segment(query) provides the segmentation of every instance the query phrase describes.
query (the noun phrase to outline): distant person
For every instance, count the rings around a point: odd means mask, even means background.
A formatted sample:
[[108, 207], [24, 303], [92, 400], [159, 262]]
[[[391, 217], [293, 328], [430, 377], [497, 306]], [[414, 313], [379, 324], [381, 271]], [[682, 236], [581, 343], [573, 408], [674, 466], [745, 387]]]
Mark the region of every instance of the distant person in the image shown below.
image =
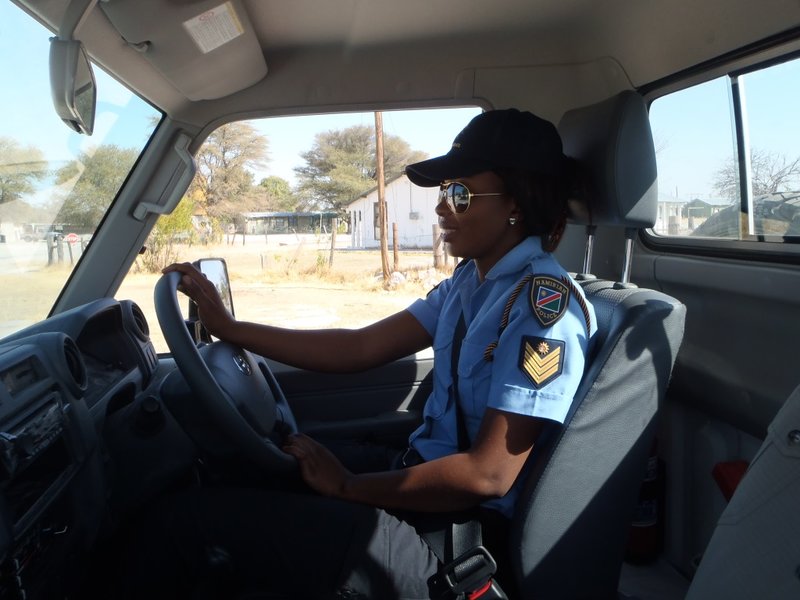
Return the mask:
[[[173, 264], [164, 270], [183, 273], [179, 289], [196, 301], [202, 322], [212, 335], [261, 355], [312, 372], [352, 372], [372, 368], [432, 346], [434, 350], [433, 390], [427, 401], [422, 425], [410, 436], [408, 449], [366, 473], [357, 459], [344, 464], [330, 449], [301, 433], [285, 440], [284, 450], [296, 458], [308, 491], [232, 490], [198, 486], [168, 500], [160, 509], [160, 521], [148, 521], [162, 536], [145, 557], [147, 568], [138, 563], [134, 590], [150, 589], [172, 596], [191, 587], [205, 566], [202, 548], [217, 548], [229, 558], [238, 582], [292, 598], [427, 598], [440, 561], [417, 529], [422, 519], [466, 509], [477, 509], [492, 553], [503, 554], [507, 521], [514, 511], [525, 463], [548, 432], [559, 427], [566, 417], [583, 372], [586, 352], [596, 327], [592, 306], [552, 254], [564, 232], [573, 170], [572, 161], [563, 155], [560, 137], [552, 124], [528, 112], [509, 109], [479, 114], [461, 131], [445, 155], [407, 166], [406, 174], [416, 185], [441, 188], [436, 214], [449, 255], [467, 257], [451, 276], [407, 309], [358, 330], [291, 330], [235, 320], [225, 309], [214, 287], [190, 264]], [[500, 571], [497, 579], [511, 581], [511, 573]]]

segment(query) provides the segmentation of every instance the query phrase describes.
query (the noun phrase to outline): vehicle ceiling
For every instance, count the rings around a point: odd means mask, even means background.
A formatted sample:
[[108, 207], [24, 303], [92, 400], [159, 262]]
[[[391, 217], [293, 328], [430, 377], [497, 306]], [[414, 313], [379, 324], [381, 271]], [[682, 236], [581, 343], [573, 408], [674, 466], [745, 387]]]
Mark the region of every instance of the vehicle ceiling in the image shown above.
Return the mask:
[[[521, 101], [514, 89], [528, 87], [527, 104], [534, 103], [541, 114], [557, 119], [567, 108], [601, 99], [623, 88], [636, 88], [799, 26], [800, 4], [797, 0], [603, 0], [231, 0], [245, 33], [229, 43], [203, 55], [183, 24], [204, 12], [224, 5], [224, 0], [101, 0], [77, 34], [95, 60], [177, 121], [196, 127], [232, 118], [228, 115], [249, 116], [483, 102], [490, 106], [512, 105]], [[69, 0], [24, 0], [29, 10], [55, 29]], [[540, 89], [531, 98], [530, 87]]]

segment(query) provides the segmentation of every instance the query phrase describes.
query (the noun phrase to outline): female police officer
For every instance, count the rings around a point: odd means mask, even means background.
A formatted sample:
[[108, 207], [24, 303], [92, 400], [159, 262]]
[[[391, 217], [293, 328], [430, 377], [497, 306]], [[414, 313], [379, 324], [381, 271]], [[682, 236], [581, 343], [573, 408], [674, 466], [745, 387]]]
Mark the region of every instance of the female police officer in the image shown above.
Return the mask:
[[195, 490], [189, 503], [184, 497], [165, 521], [173, 528], [185, 526], [160, 547], [164, 556], [179, 557], [188, 579], [197, 565], [191, 547], [222, 548], [241, 579], [296, 597], [428, 598], [428, 581], [437, 569], [437, 559], [415, 528], [414, 514], [451, 511], [481, 506], [502, 520], [512, 514], [523, 467], [546, 429], [564, 421], [584, 368], [584, 358], [595, 327], [592, 308], [550, 252], [556, 248], [564, 229], [573, 170], [554, 125], [529, 113], [511, 109], [486, 112], [474, 118], [455, 139], [448, 154], [408, 166], [405, 173], [417, 185], [442, 187], [436, 211], [449, 254], [467, 258], [451, 277], [409, 308], [361, 330], [296, 331], [237, 321], [224, 309], [212, 285], [191, 265], [177, 264], [166, 268], [182, 272], [180, 289], [196, 301], [203, 324], [213, 335], [259, 354], [307, 370], [345, 372], [370, 368], [432, 346], [435, 354], [433, 390], [424, 410], [424, 422], [412, 436], [400, 468], [361, 474], [348, 469], [324, 446], [302, 434], [288, 439], [283, 450], [297, 458], [303, 479], [317, 494], [264, 491]]

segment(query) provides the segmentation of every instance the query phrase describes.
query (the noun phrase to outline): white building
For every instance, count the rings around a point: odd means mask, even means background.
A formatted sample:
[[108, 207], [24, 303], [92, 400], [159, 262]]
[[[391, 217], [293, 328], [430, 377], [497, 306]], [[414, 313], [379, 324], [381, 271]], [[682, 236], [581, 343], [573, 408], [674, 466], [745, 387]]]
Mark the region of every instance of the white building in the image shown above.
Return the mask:
[[690, 199], [673, 197], [659, 194], [657, 214], [657, 219], [653, 229], [657, 233], [664, 235], [690, 235], [698, 225], [704, 222], [707, 218], [731, 205], [731, 199], [720, 198]]
[[[413, 185], [404, 174], [386, 183], [385, 194], [388, 212], [388, 244], [391, 249], [393, 242], [392, 236], [393, 224], [397, 225], [399, 247], [403, 249], [408, 248], [432, 248], [433, 226], [438, 222], [434, 210], [438, 200], [439, 187], [425, 188]], [[355, 249], [362, 248], [378, 248], [380, 244], [380, 231], [377, 186], [348, 205], [347, 210], [350, 218], [351, 232], [351, 247]]]

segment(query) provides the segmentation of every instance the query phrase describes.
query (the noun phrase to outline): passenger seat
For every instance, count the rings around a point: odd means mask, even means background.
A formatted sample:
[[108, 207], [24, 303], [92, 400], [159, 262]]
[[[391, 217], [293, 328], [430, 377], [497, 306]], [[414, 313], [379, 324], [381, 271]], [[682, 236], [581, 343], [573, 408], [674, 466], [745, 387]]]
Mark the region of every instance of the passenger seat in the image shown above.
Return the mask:
[[769, 426], [767, 436], [719, 520], [689, 589], [686, 600], [704, 600], [715, 598], [730, 600], [758, 599], [762, 600], [800, 598], [800, 385], [788, 398]]

